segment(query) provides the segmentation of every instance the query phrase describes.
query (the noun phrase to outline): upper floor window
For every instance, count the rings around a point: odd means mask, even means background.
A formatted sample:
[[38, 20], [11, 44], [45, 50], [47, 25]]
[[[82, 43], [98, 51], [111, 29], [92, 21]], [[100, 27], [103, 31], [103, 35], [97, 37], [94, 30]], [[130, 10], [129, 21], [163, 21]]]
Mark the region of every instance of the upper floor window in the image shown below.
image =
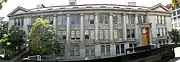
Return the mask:
[[60, 30], [62, 31], [58, 31], [58, 34], [60, 38], [58, 39], [62, 40], [66, 40], [66, 31], [64, 30]]
[[53, 18], [54, 20], [53, 15], [46, 15], [48, 16], [44, 16], [44, 19], [48, 20], [50, 23], [51, 24], [53, 24]]
[[72, 25], [80, 25], [80, 15], [78, 14], [74, 14], [70, 16], [71, 24]]
[[174, 11], [173, 14], [174, 17], [176, 15], [176, 11]]
[[113, 23], [116, 24], [122, 24], [123, 22], [123, 15], [121, 14], [117, 14], [119, 15], [114, 15], [113, 18]]
[[100, 39], [102, 40], [109, 39], [109, 30], [101, 29], [100, 32]]
[[58, 25], [62, 25], [60, 24], [65, 25], [67, 24], [67, 19], [66, 15], [58, 15], [57, 17]]
[[79, 40], [80, 38], [80, 30], [72, 30], [71, 33], [71, 40]]
[[180, 10], [177, 10], [177, 14], [180, 14]]
[[135, 15], [133, 14], [128, 14], [127, 17], [128, 19], [127, 24], [134, 24], [135, 22]]
[[100, 24], [108, 24], [109, 19], [109, 15], [107, 14], [99, 14], [99, 20]]
[[14, 21], [14, 25], [17, 26], [23, 26], [24, 24], [24, 18], [22, 17], [18, 18], [15, 18]]
[[95, 32], [94, 34], [95, 31], [93, 30], [85, 30], [85, 39], [94, 39]]
[[156, 16], [156, 23], [159, 24], [165, 24], [165, 16]]
[[146, 23], [146, 15], [139, 15], [138, 18], [139, 23]]
[[127, 38], [131, 38], [129, 39], [135, 38], [135, 29], [127, 29]]
[[123, 30], [121, 29], [114, 29], [113, 34], [114, 32], [114, 39], [123, 38]]
[[85, 23], [88, 24], [94, 24], [95, 16], [92, 14], [88, 14], [86, 15], [85, 16]]

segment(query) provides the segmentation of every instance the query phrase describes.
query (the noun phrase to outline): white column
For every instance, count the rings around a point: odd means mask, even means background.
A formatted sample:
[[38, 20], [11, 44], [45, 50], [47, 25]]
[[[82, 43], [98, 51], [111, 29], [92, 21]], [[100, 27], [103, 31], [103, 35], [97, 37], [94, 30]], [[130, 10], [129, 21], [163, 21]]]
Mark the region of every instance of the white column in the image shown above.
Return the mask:
[[70, 14], [67, 14], [67, 34], [66, 41], [69, 42], [70, 38], [70, 25], [71, 27], [70, 21], [71, 23], [70, 18]]
[[123, 17], [123, 39], [126, 40], [127, 40], [127, 33], [126, 35], [127, 31], [127, 26], [126, 28], [127, 24], [126, 26], [127, 22], [126, 14], [124, 12]]
[[95, 13], [95, 41], [98, 41], [99, 37], [99, 22], [98, 13]]
[[84, 40], [84, 14], [79, 14], [81, 15], [80, 20], [80, 41], [83, 42]]
[[136, 42], [139, 42], [140, 43], [139, 30], [137, 23], [138, 25], [138, 14], [135, 14], [135, 36]]
[[56, 27], [57, 25], [56, 20], [57, 22], [56, 18], [56, 14], [52, 15], [54, 16], [53, 23], [55, 31], [56, 33], [57, 29]]
[[113, 13], [109, 13], [109, 21], [110, 21], [109, 25], [110, 37], [110, 41], [113, 41]]

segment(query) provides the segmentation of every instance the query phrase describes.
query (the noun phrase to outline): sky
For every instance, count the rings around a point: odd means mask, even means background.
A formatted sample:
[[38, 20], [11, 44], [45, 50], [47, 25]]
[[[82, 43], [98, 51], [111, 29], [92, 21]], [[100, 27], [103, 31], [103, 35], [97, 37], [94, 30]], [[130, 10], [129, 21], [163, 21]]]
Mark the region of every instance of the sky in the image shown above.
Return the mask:
[[[3, 4], [3, 7], [0, 11], [0, 17], [5, 17], [5, 21], [8, 21], [8, 19], [7, 15], [11, 12], [16, 8], [19, 6], [29, 9], [34, 8], [36, 8], [36, 5], [40, 4], [44, 4], [46, 6], [52, 6], [57, 5], [55, 6], [60, 5], [68, 5], [68, 0], [8, 0], [8, 2]], [[77, 0], [77, 4], [79, 5], [80, 4], [114, 4], [127, 5], [129, 1], [130, 2], [135, 1], [137, 6], [147, 6], [149, 7], [159, 3], [162, 3], [164, 5], [169, 4], [171, 0]]]

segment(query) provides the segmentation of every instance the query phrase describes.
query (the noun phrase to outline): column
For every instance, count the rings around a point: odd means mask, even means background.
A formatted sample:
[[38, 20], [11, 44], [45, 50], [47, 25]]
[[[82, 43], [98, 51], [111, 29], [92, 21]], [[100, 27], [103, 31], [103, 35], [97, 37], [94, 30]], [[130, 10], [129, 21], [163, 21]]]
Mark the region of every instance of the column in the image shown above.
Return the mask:
[[56, 18], [56, 14], [53, 15], [54, 19], [53, 17], [53, 23], [55, 31], [56, 33], [57, 29], [56, 27], [57, 25], [56, 20], [57, 22]]
[[70, 14], [67, 14], [67, 34], [66, 41], [69, 42], [70, 38], [70, 24], [71, 26], [70, 21]]
[[70, 14], [65, 15], [67, 16], [67, 34], [65, 47], [65, 57], [69, 57], [70, 55], [70, 47], [71, 49], [70, 42]]
[[110, 21], [109, 25], [109, 29], [110, 33], [109, 31], [110, 35], [110, 41], [113, 41], [113, 13], [109, 13], [109, 21]]
[[138, 26], [138, 14], [135, 14], [135, 36], [136, 42], [142, 43], [140, 42], [139, 31], [140, 33]]
[[80, 21], [80, 41], [83, 42], [84, 40], [84, 14], [81, 13], [80, 16], [81, 14]]
[[123, 25], [123, 39], [126, 40], [127, 39], [127, 35], [126, 32], [127, 34], [127, 30], [126, 23], [127, 23], [126, 14], [124, 12], [123, 17], [123, 22], [124, 20]]
[[98, 13], [95, 13], [95, 40], [97, 43], [99, 36], [99, 22]]

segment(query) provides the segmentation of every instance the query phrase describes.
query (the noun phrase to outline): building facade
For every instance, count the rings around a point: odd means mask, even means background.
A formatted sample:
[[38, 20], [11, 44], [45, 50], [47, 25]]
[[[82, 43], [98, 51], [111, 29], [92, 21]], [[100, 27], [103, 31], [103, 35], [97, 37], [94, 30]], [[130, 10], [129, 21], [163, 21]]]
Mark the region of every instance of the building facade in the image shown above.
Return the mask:
[[[81, 58], [90, 57], [106, 57], [117, 56], [126, 54], [126, 49], [128, 48], [132, 48], [140, 46], [150, 45], [154, 45], [157, 46], [160, 44], [166, 44], [170, 43], [167, 38], [168, 35], [167, 32], [172, 30], [171, 18], [169, 10], [162, 5], [163, 4], [158, 4], [154, 6], [150, 7], [137, 6], [127, 5], [105, 4], [87, 4], [85, 5], [75, 5], [55, 6], [45, 7], [44, 5], [40, 5], [36, 8], [31, 9], [27, 9], [19, 6], [10, 13], [8, 14], [9, 20], [9, 28], [14, 25], [19, 27], [25, 30], [27, 35], [28, 34], [30, 27], [35, 21], [38, 17], [41, 17], [50, 21], [50, 25], [51, 24], [54, 26], [55, 30], [60, 36], [61, 41], [65, 46], [65, 57], [77, 57]], [[130, 49], [129, 53], [133, 53], [135, 51], [131, 50]]]

